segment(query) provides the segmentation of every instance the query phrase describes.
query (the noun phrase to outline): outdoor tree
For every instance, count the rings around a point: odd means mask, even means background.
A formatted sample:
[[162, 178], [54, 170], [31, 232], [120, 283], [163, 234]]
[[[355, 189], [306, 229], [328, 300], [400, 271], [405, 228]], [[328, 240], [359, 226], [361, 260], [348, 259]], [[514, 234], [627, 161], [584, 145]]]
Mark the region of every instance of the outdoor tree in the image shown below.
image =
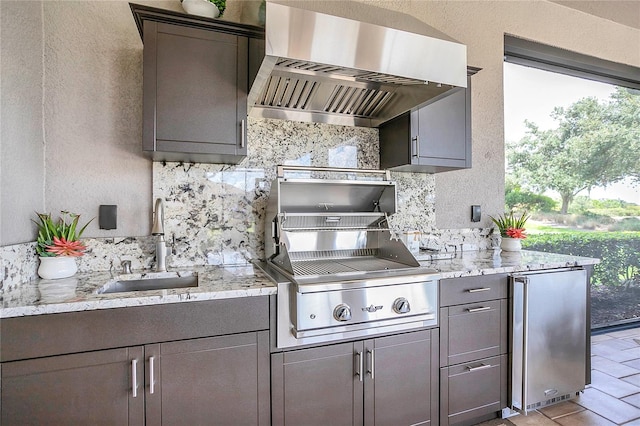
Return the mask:
[[562, 199], [561, 213], [566, 214], [571, 201], [580, 191], [598, 186], [605, 186], [628, 177], [633, 177], [640, 182], [640, 95], [638, 91], [618, 87], [611, 97], [609, 102], [600, 102], [594, 97], [583, 98], [566, 108], [556, 107], [551, 115], [559, 125], [554, 129], [542, 130], [534, 123], [526, 121], [527, 133], [519, 142], [507, 144], [507, 154], [510, 169], [524, 186], [538, 191], [553, 190], [559, 193]]

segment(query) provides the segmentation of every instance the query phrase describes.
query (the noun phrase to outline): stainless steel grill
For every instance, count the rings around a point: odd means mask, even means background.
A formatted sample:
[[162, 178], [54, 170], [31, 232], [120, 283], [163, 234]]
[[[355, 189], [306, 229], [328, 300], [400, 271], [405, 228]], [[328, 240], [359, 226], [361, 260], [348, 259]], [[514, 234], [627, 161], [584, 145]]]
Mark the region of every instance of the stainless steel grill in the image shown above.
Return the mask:
[[[279, 348], [373, 334], [385, 331], [400, 330], [437, 325], [437, 276], [434, 271], [422, 268], [402, 242], [392, 238], [387, 218], [396, 212], [396, 185], [389, 180], [387, 172], [346, 169], [324, 169], [286, 166], [279, 170], [279, 177], [273, 182], [267, 210], [267, 224], [265, 231], [267, 265], [286, 279], [278, 284], [278, 309], [277, 344]], [[293, 179], [284, 177], [285, 170], [315, 172], [343, 172], [351, 176], [354, 172], [384, 176], [385, 180], [347, 180]]]

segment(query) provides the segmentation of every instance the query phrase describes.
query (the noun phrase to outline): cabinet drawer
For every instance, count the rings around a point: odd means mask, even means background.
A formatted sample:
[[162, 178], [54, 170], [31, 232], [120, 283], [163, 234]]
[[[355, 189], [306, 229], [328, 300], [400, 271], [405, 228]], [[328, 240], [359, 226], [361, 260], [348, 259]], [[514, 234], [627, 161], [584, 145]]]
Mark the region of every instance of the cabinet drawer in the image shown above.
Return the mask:
[[453, 306], [441, 309], [442, 333], [441, 365], [452, 365], [506, 353], [507, 321], [507, 299]]
[[70, 353], [139, 345], [166, 341], [181, 340], [262, 330], [269, 329], [269, 310], [268, 295], [215, 300], [110, 309], [9, 318], [1, 320], [0, 345], [2, 349], [0, 356], [1, 362]]
[[444, 424], [453, 424], [502, 410], [506, 403], [507, 355], [497, 357], [487, 358], [451, 367], [441, 368], [442, 399], [441, 416]]
[[508, 278], [506, 274], [500, 274], [498, 275], [488, 275], [469, 277], [446, 279], [440, 281], [441, 306], [447, 306], [477, 302], [489, 300], [507, 298], [508, 296]]

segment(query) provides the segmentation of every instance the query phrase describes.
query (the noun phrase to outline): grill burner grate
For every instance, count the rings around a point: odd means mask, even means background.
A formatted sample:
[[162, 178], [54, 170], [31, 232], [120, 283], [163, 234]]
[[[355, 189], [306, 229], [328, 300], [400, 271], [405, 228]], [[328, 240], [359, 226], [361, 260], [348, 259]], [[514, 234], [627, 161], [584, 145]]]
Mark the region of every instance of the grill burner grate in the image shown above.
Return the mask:
[[407, 265], [384, 259], [366, 256], [362, 257], [344, 259], [292, 261], [293, 274], [299, 279], [305, 276], [319, 276], [343, 273], [366, 272], [374, 272], [388, 270], [397, 270], [410, 268]]

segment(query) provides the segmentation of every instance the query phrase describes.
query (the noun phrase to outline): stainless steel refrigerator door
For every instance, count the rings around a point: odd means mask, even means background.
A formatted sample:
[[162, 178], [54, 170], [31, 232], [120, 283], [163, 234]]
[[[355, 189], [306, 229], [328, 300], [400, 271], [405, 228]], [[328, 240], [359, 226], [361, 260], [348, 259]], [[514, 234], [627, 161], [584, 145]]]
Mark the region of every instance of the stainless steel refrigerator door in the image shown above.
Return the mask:
[[513, 299], [512, 322], [512, 407], [525, 413], [539, 407], [549, 405], [571, 397], [584, 389], [586, 380], [586, 336], [589, 325], [586, 317], [588, 284], [586, 271], [582, 269], [513, 275], [511, 279]]

